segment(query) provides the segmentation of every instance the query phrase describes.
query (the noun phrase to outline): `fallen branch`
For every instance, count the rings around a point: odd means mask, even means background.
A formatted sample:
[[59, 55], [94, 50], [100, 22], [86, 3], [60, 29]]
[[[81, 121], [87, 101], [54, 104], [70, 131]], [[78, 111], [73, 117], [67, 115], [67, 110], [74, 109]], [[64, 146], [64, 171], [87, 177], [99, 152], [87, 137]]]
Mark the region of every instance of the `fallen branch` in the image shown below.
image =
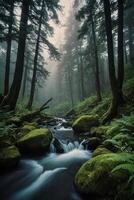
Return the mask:
[[30, 121], [38, 115], [40, 114], [40, 112], [44, 110], [49, 108], [49, 106], [47, 106], [50, 101], [51, 103], [52, 99], [51, 97], [50, 99], [43, 104], [40, 108], [35, 111], [22, 116], [21, 119], [23, 121]]

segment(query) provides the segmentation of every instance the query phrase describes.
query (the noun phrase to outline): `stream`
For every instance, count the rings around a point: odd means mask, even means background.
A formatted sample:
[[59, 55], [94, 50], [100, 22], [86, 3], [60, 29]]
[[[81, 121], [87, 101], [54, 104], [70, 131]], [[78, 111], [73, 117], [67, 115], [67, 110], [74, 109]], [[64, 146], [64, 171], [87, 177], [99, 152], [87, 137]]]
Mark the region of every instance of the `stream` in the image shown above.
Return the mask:
[[79, 139], [74, 136], [72, 128], [66, 128], [62, 126], [63, 120], [61, 119], [57, 119], [57, 125], [51, 125], [47, 126], [52, 132], [54, 138], [55, 138], [59, 141], [62, 148], [64, 152], [59, 154], [56, 153], [56, 149], [54, 145], [53, 140], [50, 146], [50, 152], [42, 156], [31, 158], [23, 158], [18, 167], [14, 171], [9, 173], [5, 175], [0, 176], [0, 200], [82, 200], [82, 198], [79, 194], [75, 189], [73, 182], [74, 178], [76, 172], [83, 163], [87, 160], [91, 158], [91, 152], [86, 150], [87, 149], [83, 146], [84, 141], [80, 142], [77, 140]]

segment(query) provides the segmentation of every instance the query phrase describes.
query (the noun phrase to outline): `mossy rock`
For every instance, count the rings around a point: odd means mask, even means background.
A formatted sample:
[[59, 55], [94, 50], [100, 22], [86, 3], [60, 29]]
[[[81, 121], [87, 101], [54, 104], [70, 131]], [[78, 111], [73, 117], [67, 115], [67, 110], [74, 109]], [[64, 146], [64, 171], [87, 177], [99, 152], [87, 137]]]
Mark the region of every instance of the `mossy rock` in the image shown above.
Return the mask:
[[48, 148], [49, 148], [52, 137], [51, 133], [48, 129], [44, 128], [40, 128], [42, 129], [35, 129], [31, 131], [27, 134], [22, 137], [18, 140], [17, 145], [21, 152], [30, 152], [28, 153], [39, 152], [44, 150], [48, 150]]
[[18, 149], [16, 148], [18, 147], [12, 146], [8, 147], [7, 147], [0, 149], [0, 169], [5, 170], [15, 167], [18, 163], [20, 159], [20, 154]]
[[106, 148], [102, 146], [99, 147], [93, 152], [92, 157], [95, 157], [99, 155], [105, 154], [112, 153], [111, 151]]
[[80, 168], [75, 177], [75, 184], [77, 188], [80, 192], [85, 194], [92, 195], [107, 196], [114, 193], [117, 189], [118, 188], [118, 184], [115, 180], [112, 175], [112, 170], [116, 167], [121, 164], [130, 163], [134, 162], [134, 157], [132, 154], [126, 153], [111, 153], [107, 154], [103, 154], [95, 157], [88, 161]]
[[81, 133], [90, 131], [91, 128], [95, 126], [98, 126], [99, 124], [99, 120], [97, 115], [91, 116], [93, 115], [84, 115], [80, 117], [73, 123], [73, 129], [75, 133]]
[[26, 124], [28, 125], [24, 125], [21, 129], [21, 133], [23, 134], [24, 133], [25, 134], [35, 129], [36, 129], [36, 127], [32, 125]]

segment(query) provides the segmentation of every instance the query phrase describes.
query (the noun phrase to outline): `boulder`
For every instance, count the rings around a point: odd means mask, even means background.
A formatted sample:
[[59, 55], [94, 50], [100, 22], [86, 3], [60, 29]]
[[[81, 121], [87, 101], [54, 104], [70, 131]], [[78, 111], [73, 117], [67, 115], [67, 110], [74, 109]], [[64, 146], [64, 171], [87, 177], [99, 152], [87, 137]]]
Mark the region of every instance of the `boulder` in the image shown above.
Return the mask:
[[75, 177], [75, 184], [78, 190], [79, 191], [84, 194], [92, 195], [96, 195], [100, 196], [107, 197], [112, 194], [116, 193], [120, 185], [121, 184], [119, 183], [126, 184], [126, 178], [128, 178], [129, 177], [124, 178], [124, 176], [122, 179], [122, 173], [121, 176], [118, 172], [118, 182], [113, 171], [118, 166], [122, 164], [130, 163], [134, 162], [134, 158], [132, 154], [126, 153], [110, 153], [106, 154], [103, 154], [95, 157], [85, 163], [78, 171]]
[[19, 137], [21, 137], [25, 135], [31, 131], [35, 129], [36, 129], [36, 127], [32, 125], [27, 124], [23, 126], [20, 130]]
[[40, 153], [41, 151], [48, 150], [48, 148], [49, 148], [52, 137], [51, 133], [48, 129], [44, 128], [39, 128], [41, 129], [35, 129], [31, 131], [27, 134], [22, 137], [18, 140], [17, 145], [20, 150], [20, 151], [25, 153], [26, 152], [33, 153], [35, 152]]
[[94, 116], [90, 115], [84, 115], [82, 116], [76, 120], [73, 124], [73, 129], [75, 133], [81, 133], [90, 131], [91, 128], [99, 125], [99, 120], [97, 115]]
[[0, 149], [0, 169], [5, 170], [15, 167], [18, 163], [20, 159], [20, 154], [17, 148], [18, 147], [12, 146], [8, 146], [10, 147], [7, 147]]
[[63, 149], [61, 144], [57, 138], [54, 138], [53, 144], [56, 150], [56, 153], [63, 153], [64, 151], [64, 149]]
[[102, 146], [100, 146], [93, 152], [92, 157], [95, 157], [99, 155], [110, 153], [113, 153], [111, 151], [106, 148]]

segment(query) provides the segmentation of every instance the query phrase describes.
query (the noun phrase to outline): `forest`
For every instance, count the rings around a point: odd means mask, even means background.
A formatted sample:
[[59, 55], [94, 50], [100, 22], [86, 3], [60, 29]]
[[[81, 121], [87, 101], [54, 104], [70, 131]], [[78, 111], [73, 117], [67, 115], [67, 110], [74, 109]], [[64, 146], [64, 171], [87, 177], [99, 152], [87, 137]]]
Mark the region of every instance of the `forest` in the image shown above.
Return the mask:
[[128, 0], [8, 0], [0, 0], [0, 200], [134, 200], [134, 195], [134, 0]]

